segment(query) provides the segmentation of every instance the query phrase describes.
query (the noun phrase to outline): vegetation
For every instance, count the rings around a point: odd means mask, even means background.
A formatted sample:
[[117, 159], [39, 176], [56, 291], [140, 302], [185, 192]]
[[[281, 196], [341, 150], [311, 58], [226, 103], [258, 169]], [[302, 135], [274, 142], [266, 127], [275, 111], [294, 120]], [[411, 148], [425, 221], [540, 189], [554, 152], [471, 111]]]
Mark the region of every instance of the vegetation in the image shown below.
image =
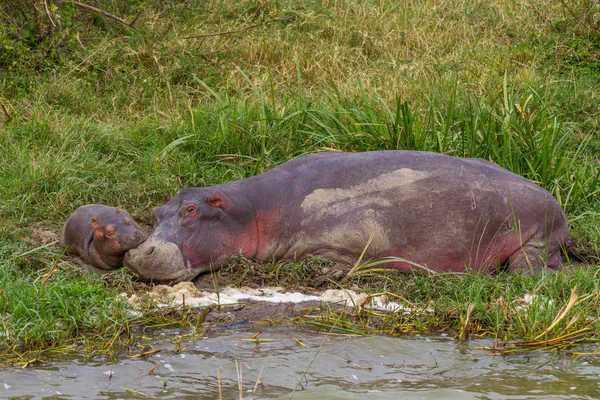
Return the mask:
[[[318, 1], [254, 0], [202, 2], [75, 0], [7, 0], [0, 7], [0, 319], [0, 350], [15, 354], [70, 346], [98, 350], [100, 343], [120, 336], [129, 317], [117, 292], [135, 290], [127, 272], [101, 277], [83, 275], [52, 242], [68, 215], [80, 204], [101, 203], [125, 207], [137, 220], [150, 225], [149, 209], [184, 187], [211, 185], [256, 174], [298, 155], [329, 149], [356, 151], [383, 149], [416, 149], [489, 159], [544, 186], [559, 199], [568, 216], [577, 249], [592, 267], [546, 276], [409, 276], [388, 278], [401, 283], [372, 287], [361, 278], [351, 281], [367, 290], [389, 290], [423, 309], [433, 300], [435, 313], [408, 320], [390, 317], [385, 320], [361, 319], [360, 330], [372, 332], [371, 322], [387, 332], [436, 331], [445, 326], [463, 338], [470, 332], [489, 333], [501, 339], [538, 340], [569, 302], [573, 290], [578, 299], [543, 338], [558, 337], [584, 329], [586, 337], [598, 338], [596, 266], [600, 256], [599, 139], [598, 53], [600, 48], [599, 11], [592, 1], [551, 2], [546, 0], [481, 2], [472, 0], [391, 2], [383, 0]], [[541, 293], [549, 301], [524, 315], [513, 306], [528, 293]], [[294, 273], [302, 280], [305, 264]]]

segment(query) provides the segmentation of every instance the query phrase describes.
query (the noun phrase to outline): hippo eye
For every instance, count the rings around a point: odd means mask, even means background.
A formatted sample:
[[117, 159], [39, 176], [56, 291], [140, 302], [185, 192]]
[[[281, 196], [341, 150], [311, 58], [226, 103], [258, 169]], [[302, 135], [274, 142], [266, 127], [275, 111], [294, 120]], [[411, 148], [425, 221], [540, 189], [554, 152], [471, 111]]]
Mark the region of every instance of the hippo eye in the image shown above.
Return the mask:
[[105, 230], [105, 235], [110, 238], [111, 237], [115, 234], [115, 228], [111, 226], [107, 226]]
[[187, 207], [186, 212], [187, 214], [191, 214], [195, 212], [195, 206], [192, 205]]

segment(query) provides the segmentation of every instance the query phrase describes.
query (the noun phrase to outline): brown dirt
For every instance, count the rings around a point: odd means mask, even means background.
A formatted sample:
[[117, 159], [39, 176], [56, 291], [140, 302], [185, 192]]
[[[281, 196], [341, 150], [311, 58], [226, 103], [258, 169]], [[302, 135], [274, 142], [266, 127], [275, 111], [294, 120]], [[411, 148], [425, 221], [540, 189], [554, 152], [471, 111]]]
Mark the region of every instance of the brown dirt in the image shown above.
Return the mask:
[[29, 230], [29, 236], [25, 236], [25, 240], [33, 244], [33, 245], [40, 246], [54, 242], [58, 242], [60, 239], [60, 235], [57, 233], [44, 227], [41, 223], [36, 223], [31, 226]]

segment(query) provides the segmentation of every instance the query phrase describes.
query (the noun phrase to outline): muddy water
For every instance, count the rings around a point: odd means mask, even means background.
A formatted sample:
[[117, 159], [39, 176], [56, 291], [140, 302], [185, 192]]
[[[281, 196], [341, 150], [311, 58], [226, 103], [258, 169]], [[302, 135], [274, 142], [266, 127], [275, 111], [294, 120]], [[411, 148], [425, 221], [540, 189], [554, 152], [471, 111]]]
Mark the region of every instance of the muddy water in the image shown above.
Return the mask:
[[[480, 339], [459, 343], [449, 337], [406, 337], [402, 338], [333, 336], [320, 333], [310, 328], [295, 326], [251, 326], [247, 324], [234, 324], [212, 329], [205, 338], [186, 343], [188, 347], [182, 354], [176, 354], [170, 338], [182, 332], [165, 330], [156, 332], [155, 348], [162, 350], [146, 360], [133, 359], [124, 353], [116, 363], [70, 360], [53, 361], [26, 369], [8, 368], [0, 369], [0, 398], [16, 399], [45, 398], [50, 399], [77, 398], [112, 399], [143, 398], [218, 399], [221, 391], [223, 399], [364, 399], [534, 399], [541, 398], [565, 399], [600, 398], [600, 360], [590, 356], [574, 360], [566, 356], [557, 356], [547, 353], [535, 353], [524, 356], [492, 357], [476, 347], [492, 344], [490, 340]], [[258, 330], [262, 331], [260, 338], [269, 342], [254, 343], [245, 340]], [[154, 365], [158, 365], [151, 374], [142, 375]]]

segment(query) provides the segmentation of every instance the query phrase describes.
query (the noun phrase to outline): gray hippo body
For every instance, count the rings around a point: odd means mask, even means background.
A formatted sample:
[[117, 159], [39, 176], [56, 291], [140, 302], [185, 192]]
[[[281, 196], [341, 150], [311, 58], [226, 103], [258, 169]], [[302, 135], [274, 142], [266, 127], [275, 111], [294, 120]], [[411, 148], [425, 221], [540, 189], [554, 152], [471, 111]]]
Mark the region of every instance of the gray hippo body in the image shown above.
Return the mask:
[[399, 258], [382, 266], [410, 270], [417, 264], [436, 271], [463, 271], [468, 268], [491, 271], [505, 264], [511, 269], [536, 273], [545, 266], [555, 268], [562, 263], [562, 250], [571, 243], [566, 218], [560, 206], [550, 193], [526, 179], [485, 160], [458, 158], [435, 153], [408, 151], [380, 151], [359, 153], [319, 153], [294, 159], [257, 176], [210, 187], [185, 189], [165, 204], [153, 210], [156, 229], [143, 244], [127, 253], [125, 263], [145, 279], [174, 282], [190, 280], [202, 272], [217, 270], [241, 252], [245, 257], [262, 261], [300, 259], [313, 255], [352, 266], [366, 247], [363, 262], [393, 256]]
[[123, 266], [123, 260], [126, 252], [142, 243], [147, 239], [148, 235], [131, 217], [125, 210], [98, 204], [91, 204], [77, 208], [64, 225], [60, 240], [61, 247], [66, 247], [69, 254], [78, 255], [87, 263], [102, 270], [112, 270]]

